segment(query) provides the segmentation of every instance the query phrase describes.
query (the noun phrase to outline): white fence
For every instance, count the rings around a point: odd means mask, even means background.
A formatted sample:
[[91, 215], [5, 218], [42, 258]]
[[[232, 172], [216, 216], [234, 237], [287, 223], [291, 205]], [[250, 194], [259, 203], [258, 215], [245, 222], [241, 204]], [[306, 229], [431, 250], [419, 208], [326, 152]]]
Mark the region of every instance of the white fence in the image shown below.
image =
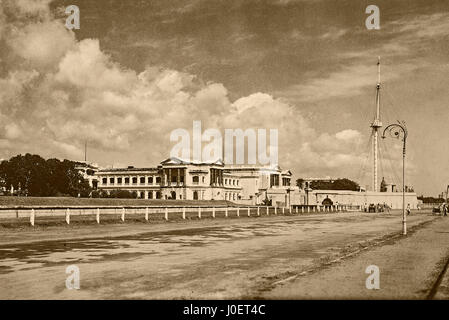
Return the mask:
[[317, 206], [287, 207], [257, 206], [174, 206], [24, 206], [16, 207], [0, 208], [0, 222], [28, 221], [33, 226], [40, 221], [65, 221], [66, 224], [70, 224], [74, 220], [78, 221], [89, 220], [96, 221], [99, 225], [102, 220], [126, 221], [128, 217], [133, 220], [140, 220], [144, 221], [157, 220], [177, 220], [211, 218], [224, 217], [222, 218], [247, 216], [250, 217], [276, 215], [289, 215], [319, 212], [345, 212], [349, 210], [344, 206], [333, 206], [321, 207]]

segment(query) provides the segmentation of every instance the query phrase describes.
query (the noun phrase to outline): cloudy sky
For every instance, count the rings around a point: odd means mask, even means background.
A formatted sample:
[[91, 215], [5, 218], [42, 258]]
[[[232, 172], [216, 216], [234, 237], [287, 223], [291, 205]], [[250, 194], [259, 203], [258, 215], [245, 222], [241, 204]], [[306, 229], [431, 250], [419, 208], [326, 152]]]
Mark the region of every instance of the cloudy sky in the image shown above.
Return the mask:
[[[279, 130], [279, 165], [292, 170], [296, 177], [350, 177], [365, 186], [371, 182], [370, 123], [374, 117], [377, 56], [381, 56], [383, 85], [381, 96], [382, 121], [385, 125], [403, 119], [409, 128], [407, 178], [418, 193], [437, 195], [449, 182], [449, 54], [449, 4], [447, 0], [378, 0], [374, 1], [342, 0], [189, 0], [83, 0], [0, 0], [0, 159], [27, 152], [53, 157], [82, 160], [84, 156], [84, 141], [88, 140], [90, 160], [104, 166], [117, 165], [153, 166], [168, 157], [173, 144], [169, 139], [170, 132], [177, 128], [192, 129], [192, 120], [201, 120], [204, 128], [271, 128]], [[391, 139], [381, 141], [380, 175], [400, 185], [401, 142]], [[81, 10], [81, 30], [69, 31], [65, 26], [65, 7], [75, 3]], [[367, 30], [365, 7], [375, 3], [380, 9], [380, 30]]]

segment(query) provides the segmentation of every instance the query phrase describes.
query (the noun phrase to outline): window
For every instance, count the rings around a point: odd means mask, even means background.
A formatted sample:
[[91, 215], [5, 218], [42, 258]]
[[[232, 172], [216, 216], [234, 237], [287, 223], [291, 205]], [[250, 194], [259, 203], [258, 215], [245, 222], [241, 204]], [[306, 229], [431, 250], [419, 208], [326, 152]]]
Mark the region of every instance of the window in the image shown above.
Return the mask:
[[115, 178], [113, 177], [112, 176], [109, 180], [110, 184], [114, 184], [115, 182]]
[[132, 179], [132, 183], [135, 184], [137, 184], [137, 177], [133, 177]]
[[102, 184], [107, 184], [107, 178], [102, 178]]
[[202, 177], [202, 181], [204, 184], [205, 180], [205, 177]]
[[148, 182], [149, 184], [153, 184], [153, 177], [148, 177]]
[[122, 179], [120, 176], [118, 179], [117, 177], [117, 182], [118, 184], [122, 184]]
[[148, 196], [149, 199], [153, 199], [153, 192], [151, 191], [149, 191]]
[[192, 181], [194, 184], [198, 184], [199, 182], [199, 177], [197, 176], [193, 176]]
[[125, 184], [129, 184], [130, 183], [130, 179], [131, 178], [127, 177], [125, 179]]
[[176, 183], [177, 181], [177, 176], [176, 175], [172, 175], [171, 178], [171, 183]]
[[145, 184], [145, 177], [140, 177], [140, 184]]
[[161, 182], [161, 177], [156, 177], [156, 184], [160, 184]]
[[162, 197], [161, 193], [162, 192], [158, 191], [156, 193], [156, 199], [161, 199]]
[[193, 193], [193, 200], [198, 200], [198, 193], [199, 192], [195, 191]]

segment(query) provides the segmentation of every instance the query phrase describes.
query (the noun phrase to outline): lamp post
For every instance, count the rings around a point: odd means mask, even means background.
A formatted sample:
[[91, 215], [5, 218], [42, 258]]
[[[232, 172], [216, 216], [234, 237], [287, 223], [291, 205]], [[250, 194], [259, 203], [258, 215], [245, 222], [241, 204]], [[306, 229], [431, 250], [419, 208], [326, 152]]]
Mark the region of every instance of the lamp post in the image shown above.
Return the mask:
[[388, 131], [390, 137], [398, 139], [402, 137], [403, 145], [403, 152], [402, 159], [403, 165], [402, 179], [403, 187], [402, 185], [403, 211], [402, 221], [403, 227], [403, 235], [407, 234], [406, 220], [405, 205], [405, 165], [406, 145], [406, 141], [408, 133], [407, 129], [404, 122], [399, 122], [397, 123], [391, 124], [386, 127], [383, 132], [382, 138], [386, 138], [386, 132]]

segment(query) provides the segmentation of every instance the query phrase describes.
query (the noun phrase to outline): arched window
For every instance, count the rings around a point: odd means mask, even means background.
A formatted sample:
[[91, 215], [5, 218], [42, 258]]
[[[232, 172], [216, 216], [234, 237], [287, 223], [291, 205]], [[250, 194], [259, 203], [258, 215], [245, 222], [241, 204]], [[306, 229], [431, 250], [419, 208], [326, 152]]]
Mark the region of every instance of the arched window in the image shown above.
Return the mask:
[[193, 193], [193, 200], [198, 200], [198, 193], [199, 192], [195, 191]]
[[192, 180], [194, 184], [198, 184], [199, 182], [199, 176], [193, 176]]
[[171, 191], [171, 198], [172, 200], [176, 200], [176, 192], [175, 191]]
[[162, 192], [158, 191], [156, 193], [156, 199], [161, 199], [162, 198], [161, 193]]

